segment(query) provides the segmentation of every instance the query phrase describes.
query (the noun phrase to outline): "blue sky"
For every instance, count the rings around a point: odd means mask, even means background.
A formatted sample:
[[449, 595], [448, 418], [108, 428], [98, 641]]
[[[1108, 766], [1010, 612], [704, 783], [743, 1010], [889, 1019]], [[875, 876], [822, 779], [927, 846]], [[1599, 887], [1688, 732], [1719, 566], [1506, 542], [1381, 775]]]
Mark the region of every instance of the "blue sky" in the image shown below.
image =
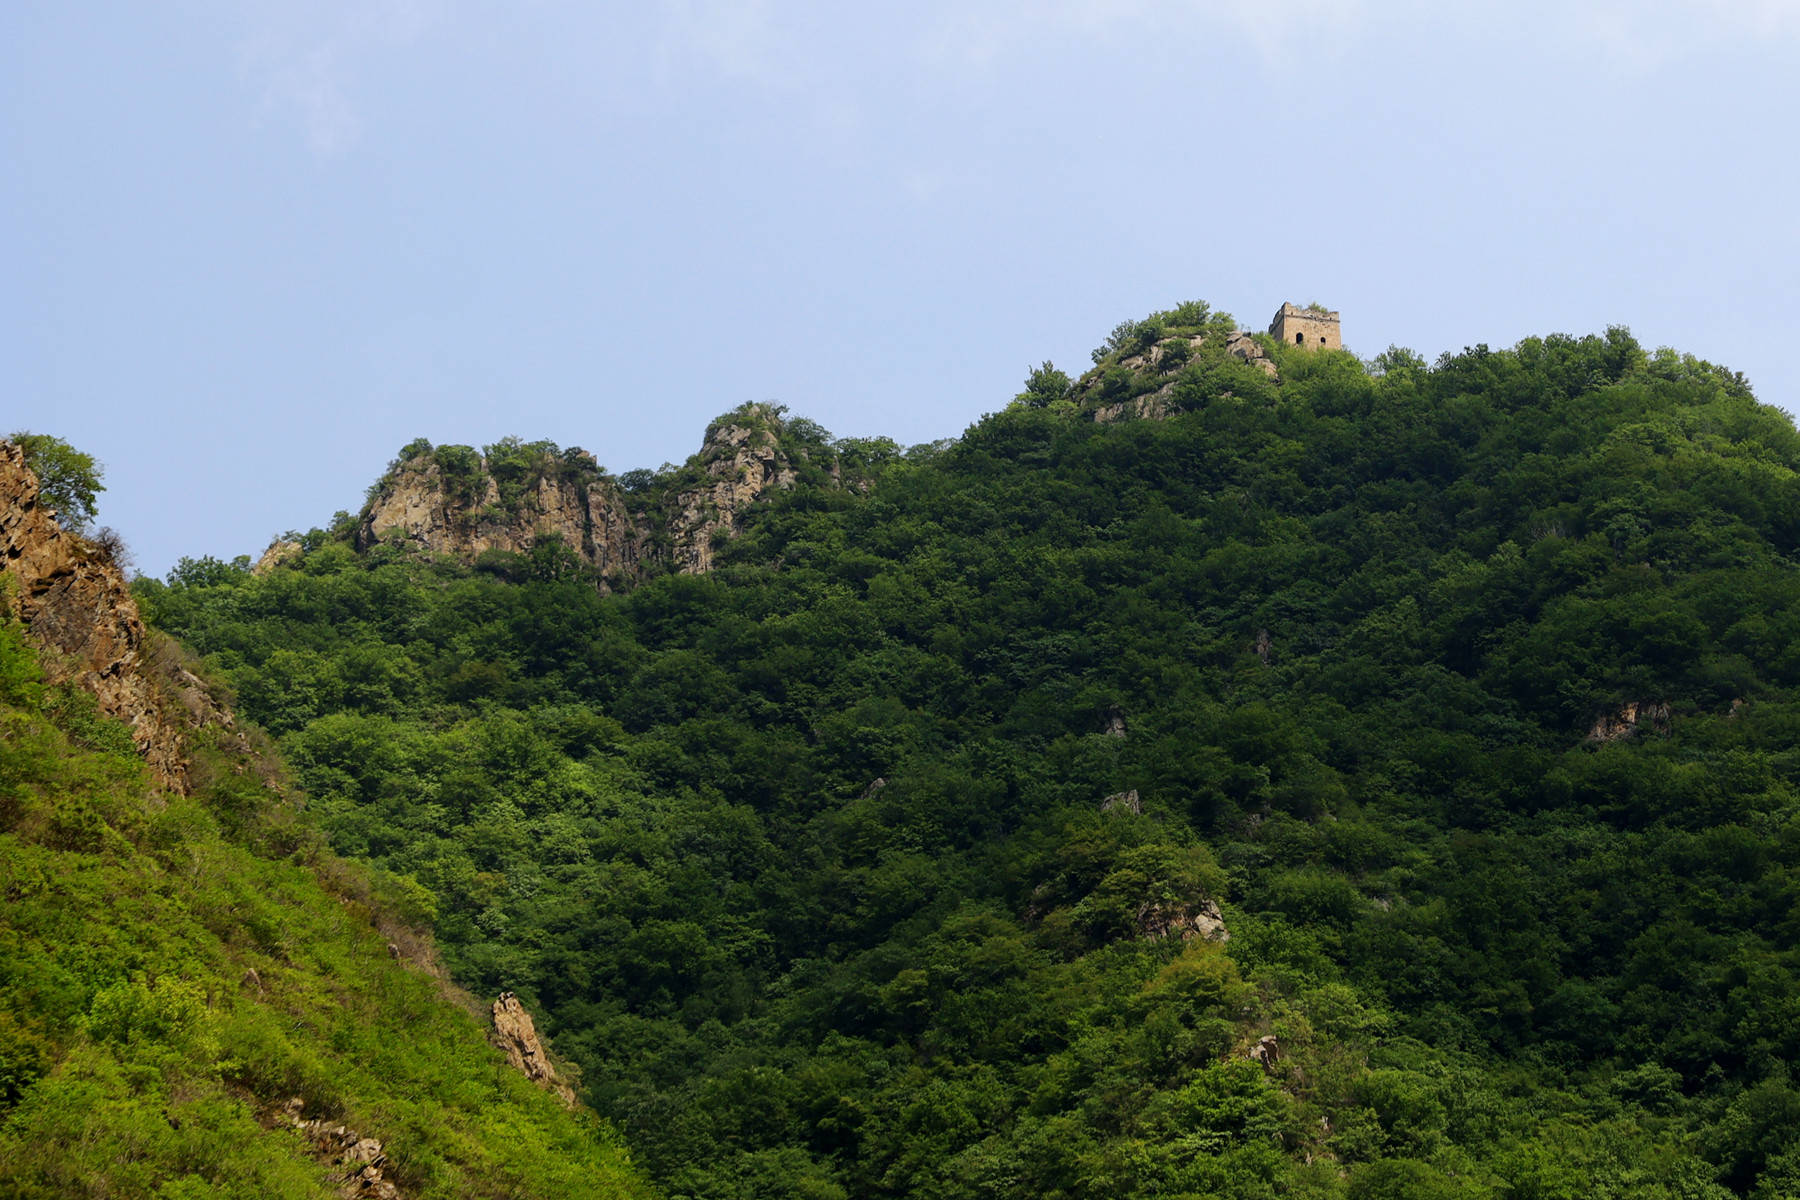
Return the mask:
[[162, 575], [179, 556], [257, 554], [274, 534], [354, 510], [391, 455], [413, 437], [480, 445], [510, 433], [587, 447], [614, 471], [685, 458], [709, 418], [748, 400], [777, 400], [840, 435], [886, 435], [908, 444], [952, 436], [1005, 403], [1043, 359], [1075, 372], [1116, 322], [1198, 297], [1260, 329], [1284, 299], [1341, 310], [1347, 346], [1368, 357], [1395, 343], [1425, 354], [1624, 323], [1649, 347], [1667, 344], [1746, 372], [1764, 402], [1800, 404], [1794, 338], [1800, 0], [1413, 3], [1408, 0], [914, 0], [908, 3], [474, 0], [9, 0], [0, 18], [0, 359], [6, 369], [0, 423], [64, 436], [106, 464], [100, 521], [123, 532], [143, 572]]

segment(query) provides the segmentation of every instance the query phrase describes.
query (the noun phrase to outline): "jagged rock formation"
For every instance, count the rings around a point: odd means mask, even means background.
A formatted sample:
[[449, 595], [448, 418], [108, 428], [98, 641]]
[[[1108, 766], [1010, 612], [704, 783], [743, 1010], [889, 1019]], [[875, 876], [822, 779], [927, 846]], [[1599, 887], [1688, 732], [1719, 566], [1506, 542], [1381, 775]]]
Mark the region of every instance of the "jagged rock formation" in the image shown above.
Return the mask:
[[472, 561], [489, 550], [525, 555], [553, 536], [604, 578], [625, 579], [658, 561], [684, 574], [710, 571], [718, 546], [742, 530], [745, 510], [771, 490], [793, 486], [798, 471], [781, 444], [782, 423], [777, 413], [766, 405], [746, 405], [708, 427], [701, 450], [654, 501], [630, 495], [614, 479], [601, 473], [592, 456], [576, 449], [558, 454], [541, 443], [521, 480], [516, 456], [505, 466], [514, 476], [504, 483], [495, 464], [462, 447], [408, 449], [378, 484], [363, 511], [357, 539], [359, 549], [399, 543]]
[[711, 569], [717, 543], [740, 533], [745, 510], [770, 490], [792, 486], [798, 474], [778, 443], [779, 419], [766, 406], [751, 405], [715, 422], [707, 429], [698, 461], [708, 480], [702, 485], [676, 493], [669, 507], [673, 562], [682, 573], [703, 573]]
[[0, 604], [21, 619], [39, 649], [49, 683], [72, 683], [94, 694], [101, 712], [124, 722], [159, 786], [185, 792], [189, 783], [184, 743], [185, 731], [208, 725], [234, 726], [232, 715], [212, 697], [204, 683], [172, 661], [153, 662], [142, 619], [122, 573], [102, 547], [59, 526], [50, 510], [38, 502], [38, 484], [17, 445], [0, 439], [0, 578], [7, 585]]
[[1226, 340], [1225, 347], [1226, 352], [1242, 361], [1258, 366], [1264, 373], [1272, 378], [1278, 375], [1277, 369], [1260, 342], [1252, 334], [1240, 330], [1230, 335]]
[[640, 534], [627, 511], [624, 494], [615, 482], [599, 475], [591, 457], [570, 464], [547, 459], [536, 464], [536, 476], [512, 505], [504, 502], [501, 487], [485, 460], [478, 460], [473, 471], [459, 471], [457, 460], [441, 453], [400, 460], [379, 485], [363, 512], [357, 543], [363, 549], [378, 543], [411, 542], [418, 547], [470, 560], [489, 550], [524, 553], [552, 535], [602, 573], [629, 569], [637, 561]]
[[1175, 392], [1184, 368], [1210, 357], [1215, 361], [1226, 359], [1256, 367], [1271, 379], [1278, 378], [1277, 368], [1259, 336], [1240, 329], [1222, 334], [1216, 330], [1195, 334], [1181, 330], [1163, 336], [1137, 350], [1107, 358], [1075, 382], [1072, 397], [1096, 422], [1105, 423], [1129, 419], [1164, 419], [1178, 410]]
[[294, 1127], [309, 1143], [315, 1156], [332, 1165], [337, 1174], [338, 1194], [346, 1200], [402, 1200], [404, 1193], [384, 1176], [387, 1158], [382, 1141], [364, 1136], [342, 1125], [318, 1119], [304, 1119], [304, 1099], [294, 1096], [284, 1107], [283, 1111]]
[[1670, 733], [1672, 713], [1669, 703], [1663, 702], [1638, 701], [1624, 704], [1616, 712], [1603, 714], [1597, 717], [1587, 736], [1589, 741], [1609, 742], [1630, 738], [1646, 728], [1665, 737]]
[[1155, 420], [1167, 417], [1174, 411], [1170, 401], [1174, 388], [1174, 381], [1164, 384], [1154, 392], [1124, 400], [1102, 405], [1093, 412], [1093, 419], [1099, 424], [1128, 419], [1146, 419]]
[[303, 551], [301, 543], [292, 540], [278, 539], [269, 545], [251, 569], [251, 575], [262, 576], [300, 557]]
[[1141, 935], [1150, 940], [1163, 940], [1174, 936], [1185, 942], [1197, 937], [1218, 942], [1229, 941], [1229, 934], [1217, 902], [1210, 898], [1202, 898], [1187, 904], [1156, 901], [1146, 902], [1135, 915]]
[[541, 1087], [556, 1093], [571, 1107], [575, 1101], [573, 1090], [558, 1078], [537, 1036], [532, 1018], [513, 992], [504, 992], [493, 1002], [492, 1011], [494, 1024], [493, 1043], [504, 1051], [511, 1065]]

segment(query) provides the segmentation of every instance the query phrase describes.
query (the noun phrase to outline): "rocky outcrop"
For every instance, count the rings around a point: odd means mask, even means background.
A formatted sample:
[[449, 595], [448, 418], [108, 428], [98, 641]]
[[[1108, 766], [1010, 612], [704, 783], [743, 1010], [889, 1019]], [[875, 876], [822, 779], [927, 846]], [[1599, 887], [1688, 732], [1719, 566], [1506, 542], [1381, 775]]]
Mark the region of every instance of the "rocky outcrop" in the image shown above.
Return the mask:
[[685, 574], [710, 571], [717, 546], [742, 531], [745, 510], [772, 490], [792, 487], [798, 474], [779, 444], [780, 420], [774, 412], [765, 405], [747, 405], [713, 423], [706, 432], [698, 463], [707, 480], [698, 486], [676, 492], [669, 504], [669, 523], [674, 567]]
[[517, 443], [505, 465], [511, 482], [503, 487], [495, 464], [464, 446], [433, 448], [422, 442], [406, 449], [375, 488], [361, 516], [356, 544], [364, 551], [377, 545], [406, 545], [472, 562], [491, 550], [526, 555], [550, 537], [556, 538], [604, 579], [630, 579], [657, 562], [683, 574], [710, 571], [718, 547], [742, 531], [747, 509], [772, 490], [791, 487], [799, 474], [781, 444], [782, 423], [776, 411], [765, 405], [747, 405], [711, 423], [699, 453], [661, 489], [653, 485], [630, 495], [582, 450], [555, 451], [547, 442], [524, 448], [538, 456], [522, 465]]
[[1197, 937], [1217, 942], [1229, 941], [1229, 934], [1217, 902], [1210, 898], [1203, 898], [1188, 904], [1182, 904], [1153, 901], [1145, 903], [1135, 915], [1141, 936], [1152, 941], [1175, 937], [1185, 942]]
[[1275, 365], [1260, 342], [1251, 333], [1240, 330], [1230, 334], [1225, 343], [1225, 349], [1227, 353], [1246, 363], [1257, 366], [1268, 376], [1275, 377], [1278, 373]]
[[1259, 335], [1236, 329], [1228, 334], [1173, 332], [1142, 349], [1105, 359], [1073, 385], [1072, 399], [1099, 424], [1134, 419], [1160, 420], [1174, 415], [1179, 409], [1174, 394], [1184, 368], [1192, 364], [1233, 360], [1259, 369], [1271, 379], [1279, 378], [1277, 369]]
[[641, 532], [628, 512], [624, 494], [613, 480], [599, 475], [590, 455], [583, 464], [578, 450], [575, 459], [543, 457], [517, 496], [505, 497], [485, 458], [465, 464], [450, 456], [425, 453], [397, 462], [380, 483], [363, 511], [358, 536], [358, 548], [401, 543], [471, 561], [489, 550], [523, 554], [553, 536], [601, 574], [632, 570], [638, 558]]
[[269, 545], [251, 569], [251, 574], [258, 577], [266, 575], [277, 568], [294, 562], [302, 556], [303, 546], [297, 541], [278, 539]]
[[203, 682], [173, 662], [153, 662], [144, 625], [121, 570], [102, 547], [60, 527], [49, 510], [38, 502], [38, 481], [25, 464], [21, 449], [9, 441], [0, 440], [0, 578], [7, 584], [0, 602], [22, 621], [39, 650], [48, 683], [76, 685], [95, 695], [100, 711], [129, 725], [134, 744], [160, 787], [186, 792], [189, 780], [184, 741], [188, 730], [208, 725], [233, 726], [232, 714], [213, 698]]
[[382, 1141], [365, 1137], [341, 1124], [304, 1117], [304, 1100], [295, 1096], [283, 1107], [283, 1113], [293, 1126], [308, 1142], [315, 1157], [331, 1165], [339, 1196], [347, 1200], [403, 1200], [404, 1193], [384, 1176], [388, 1160]]
[[1135, 788], [1126, 791], [1109, 795], [1103, 799], [1100, 806], [1102, 813], [1120, 810], [1136, 815], [1142, 815], [1142, 806], [1139, 793]]
[[1152, 392], [1126, 400], [1100, 406], [1093, 412], [1093, 420], [1100, 424], [1129, 419], [1145, 419], [1156, 420], [1168, 417], [1174, 411], [1171, 399], [1175, 384], [1171, 381]]
[[542, 1088], [556, 1093], [571, 1107], [575, 1101], [572, 1089], [558, 1078], [537, 1036], [532, 1018], [513, 992], [503, 992], [492, 1005], [494, 1028], [491, 1041], [503, 1050], [512, 1066]]
[[1627, 703], [1610, 713], [1604, 713], [1597, 717], [1587, 736], [1588, 741], [1605, 743], [1630, 738], [1647, 729], [1661, 736], [1670, 734], [1672, 714], [1669, 704], [1665, 702], [1636, 701]]

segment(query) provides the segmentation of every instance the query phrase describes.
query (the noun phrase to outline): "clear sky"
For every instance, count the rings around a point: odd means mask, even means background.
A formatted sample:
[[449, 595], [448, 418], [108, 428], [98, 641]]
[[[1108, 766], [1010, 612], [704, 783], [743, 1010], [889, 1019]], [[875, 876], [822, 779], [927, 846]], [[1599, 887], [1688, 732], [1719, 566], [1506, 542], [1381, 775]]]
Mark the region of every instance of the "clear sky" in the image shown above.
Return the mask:
[[1800, 248], [1800, 0], [909, 0], [905, 3], [780, 0], [508, 0], [5, 0], [0, 18], [0, 424], [62, 435], [106, 464], [99, 520], [123, 533], [144, 573], [162, 575], [179, 556], [256, 554], [278, 533], [352, 510], [398, 448], [415, 437], [479, 445], [509, 434], [587, 447], [614, 471], [685, 458], [710, 418], [747, 400], [777, 400], [840, 435], [886, 435], [908, 444], [954, 435], [1006, 402], [1045, 358], [1075, 373], [1117, 322], [1198, 297], [1260, 329], [1284, 299], [1341, 309], [1346, 346], [1368, 357], [1395, 343], [1425, 354], [1625, 324], [1648, 346], [1669, 345], [1745, 372], [1765, 402], [1800, 404], [1793, 324]]

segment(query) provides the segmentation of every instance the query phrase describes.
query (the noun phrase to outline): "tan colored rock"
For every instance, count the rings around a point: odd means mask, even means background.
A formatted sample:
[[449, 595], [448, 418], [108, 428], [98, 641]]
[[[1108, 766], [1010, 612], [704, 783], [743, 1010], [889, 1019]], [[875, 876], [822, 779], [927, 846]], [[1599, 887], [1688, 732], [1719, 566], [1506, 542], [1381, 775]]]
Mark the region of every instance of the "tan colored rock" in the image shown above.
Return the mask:
[[1128, 419], [1163, 419], [1175, 412], [1171, 397], [1176, 383], [1172, 380], [1153, 392], [1100, 407], [1094, 411], [1093, 420], [1098, 423], [1106, 423]]
[[792, 487], [798, 474], [779, 445], [780, 418], [765, 405], [748, 405], [708, 427], [699, 458], [709, 482], [671, 497], [669, 526], [675, 570], [684, 573], [705, 573], [711, 569], [717, 542], [732, 539], [742, 530], [745, 510], [771, 490]]
[[[425, 453], [397, 463], [380, 482], [362, 513], [357, 546], [404, 543], [471, 562], [488, 550], [525, 554], [546, 537], [555, 536], [604, 577], [631, 577], [652, 559], [665, 562], [680, 574], [709, 572], [719, 545], [742, 532], [747, 509], [771, 491], [793, 486], [799, 474], [780, 445], [781, 420], [770, 406], [752, 404], [719, 419], [707, 429], [699, 455], [689, 461], [704, 476], [700, 482], [665, 495], [658, 513], [634, 512], [623, 490], [611, 479], [567, 471], [565, 462], [547, 461], [532, 488], [511, 512], [502, 506], [500, 489], [484, 460], [467, 479], [447, 479], [435, 453]], [[585, 459], [591, 468], [593, 456], [570, 450]]]
[[1587, 740], [1604, 743], [1631, 738], [1645, 728], [1665, 737], [1670, 733], [1672, 717], [1671, 707], [1665, 702], [1636, 701], [1624, 704], [1613, 713], [1603, 714], [1596, 719], [1587, 736]]
[[494, 1030], [491, 1041], [504, 1051], [511, 1065], [541, 1087], [556, 1093], [571, 1107], [575, 1101], [572, 1089], [559, 1080], [538, 1038], [532, 1018], [513, 992], [503, 992], [492, 1005]]
[[[1140, 377], [1149, 372], [1172, 373], [1193, 359], [1193, 354], [1208, 343], [1206, 333], [1164, 338], [1144, 352], [1131, 354], [1097, 367], [1077, 380], [1074, 387], [1075, 399], [1084, 404], [1098, 402], [1097, 393], [1109, 374], [1120, 367]], [[1165, 419], [1177, 412], [1171, 396], [1176, 380], [1170, 379], [1154, 392], [1129, 399], [1097, 405], [1092, 411], [1093, 420], [1102, 423], [1133, 419]], [[1260, 370], [1270, 378], [1278, 378], [1278, 372], [1263, 343], [1254, 335], [1242, 329], [1227, 334], [1222, 345], [1225, 353]], [[1337, 314], [1328, 314], [1334, 322]]]
[[159, 786], [186, 793], [189, 783], [184, 741], [185, 730], [210, 724], [233, 725], [232, 717], [197, 678], [175, 666], [152, 665], [145, 628], [121, 570], [99, 545], [61, 528], [38, 499], [38, 483], [15, 444], [0, 439], [0, 575], [8, 586], [0, 603], [17, 615], [40, 650], [47, 681], [77, 685], [95, 695], [100, 711], [129, 725], [133, 742]]
[[1262, 1066], [1266, 1073], [1274, 1073], [1280, 1058], [1279, 1039], [1274, 1035], [1265, 1035], [1247, 1050], [1247, 1057]]
[[1230, 935], [1217, 902], [1209, 898], [1196, 907], [1188, 918], [1188, 931], [1183, 932], [1183, 939], [1188, 940], [1195, 936], [1222, 943], [1229, 940]]
[[403, 1200], [405, 1194], [384, 1176], [388, 1159], [382, 1141], [320, 1119], [304, 1119], [304, 1100], [296, 1096], [283, 1105], [283, 1111], [296, 1129], [310, 1144], [314, 1156], [337, 1169], [338, 1195], [345, 1200]]
[[423, 549], [471, 561], [489, 549], [524, 554], [546, 538], [554, 535], [577, 556], [603, 574], [634, 569], [642, 534], [628, 513], [623, 493], [609, 478], [572, 479], [552, 467], [539, 477], [514, 513], [502, 510], [500, 489], [483, 462], [473, 492], [460, 493], [448, 484], [434, 456], [424, 455], [399, 464], [383, 479], [362, 513], [357, 545], [364, 549], [379, 543], [409, 542]]
[[1162, 940], [1175, 936], [1184, 942], [1200, 937], [1221, 943], [1228, 941], [1230, 936], [1216, 901], [1210, 898], [1202, 898], [1185, 903], [1150, 901], [1143, 905], [1136, 914], [1136, 920], [1141, 936], [1150, 940]]
[[1277, 374], [1277, 368], [1260, 343], [1250, 333], [1240, 330], [1232, 333], [1226, 340], [1225, 347], [1227, 353], [1247, 363], [1258, 366], [1267, 375], [1274, 378]]
[[255, 576], [266, 575], [278, 567], [292, 563], [300, 557], [303, 551], [302, 545], [297, 541], [277, 539], [268, 546], [251, 569], [251, 574]]

